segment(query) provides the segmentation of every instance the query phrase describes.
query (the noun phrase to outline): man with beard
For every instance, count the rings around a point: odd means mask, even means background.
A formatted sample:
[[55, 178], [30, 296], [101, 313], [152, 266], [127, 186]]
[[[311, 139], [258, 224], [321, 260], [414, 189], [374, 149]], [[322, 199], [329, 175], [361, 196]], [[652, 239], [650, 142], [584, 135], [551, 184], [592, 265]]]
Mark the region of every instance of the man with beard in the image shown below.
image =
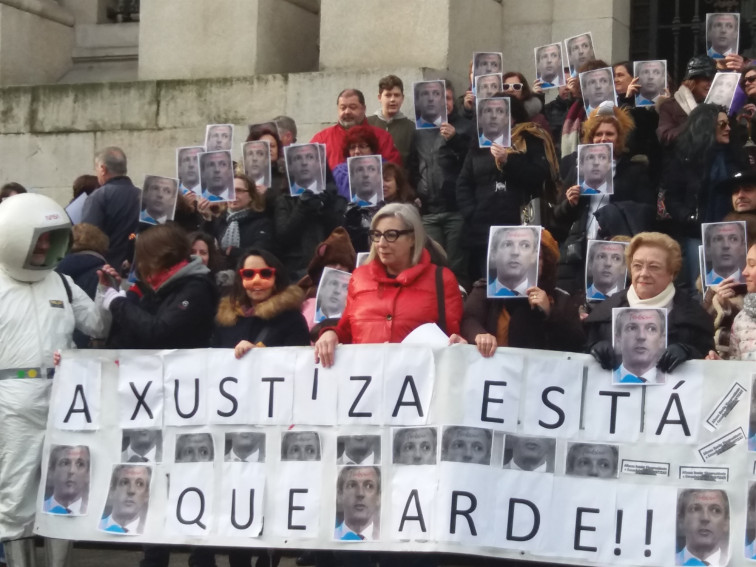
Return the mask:
[[380, 538], [380, 510], [381, 488], [380, 469], [374, 466], [364, 467], [347, 466], [340, 471], [337, 481], [337, 510], [341, 510], [344, 519], [336, 528], [334, 532], [334, 539], [348, 541], [370, 541]]
[[212, 202], [225, 201], [234, 201], [233, 180], [233, 176], [231, 156], [230, 151], [215, 151], [200, 154], [200, 168], [202, 183], [202, 197]]
[[555, 438], [506, 435], [505, 444], [505, 453], [511, 449], [512, 459], [503, 467], [513, 470], [540, 472], [553, 472], [554, 468]]
[[506, 146], [510, 146], [509, 129], [509, 101], [503, 97], [498, 97], [489, 99], [478, 99], [477, 106], [479, 147], [489, 147], [495, 144]]
[[99, 529], [108, 532], [122, 534], [141, 534], [144, 528], [149, 498], [149, 491], [152, 471], [149, 467], [142, 465], [118, 465], [114, 469], [111, 481], [108, 501], [111, 506], [110, 514], [100, 520]]
[[614, 383], [631, 384], [664, 383], [664, 375], [657, 371], [656, 366], [666, 347], [666, 318], [664, 312], [660, 309], [622, 309], [616, 314], [615, 329], [615, 349], [620, 353], [622, 362], [618, 369], [613, 372]]
[[541, 87], [546, 88], [559, 87], [564, 84], [562, 66], [562, 60], [560, 44], [553, 44], [537, 48], [536, 53], [536, 62], [537, 78], [542, 81]]
[[341, 454], [337, 459], [337, 464], [342, 465], [372, 465], [380, 463], [380, 437], [376, 435], [349, 435], [349, 436], [338, 436], [338, 444], [343, 445], [343, 450]]
[[586, 299], [603, 300], [624, 288], [624, 282], [626, 275], [626, 269], [624, 256], [625, 246], [619, 243], [609, 242], [593, 242], [589, 248], [587, 273], [589, 280], [586, 290]]
[[68, 515], [82, 515], [86, 514], [89, 489], [90, 458], [89, 447], [80, 445], [78, 446], [54, 446], [51, 451], [48, 466], [48, 484], [52, 484], [52, 494], [43, 502], [43, 511], [51, 514]]
[[425, 128], [438, 128], [446, 119], [445, 90], [444, 81], [429, 81], [416, 83], [414, 96], [415, 102], [415, 110], [416, 126], [418, 129]]
[[528, 289], [536, 284], [536, 272], [538, 257], [538, 238], [537, 229], [529, 227], [506, 227], [496, 231], [492, 238], [489, 254], [489, 264], [495, 273], [495, 277], [489, 280], [488, 287], [488, 297], [524, 297]]
[[729, 556], [729, 502], [726, 492], [721, 490], [689, 489], [679, 492], [677, 507], [677, 537], [684, 540], [684, 547], [675, 555], [675, 564], [683, 566], [703, 566], [722, 567], [728, 564]]
[[707, 14], [707, 55], [714, 59], [723, 59], [729, 54], [733, 54], [737, 53], [737, 48], [739, 25], [738, 15], [733, 13], [720, 13], [716, 14]]
[[612, 68], [608, 67], [606, 68], [598, 69], [580, 74], [581, 89], [584, 97], [586, 115], [604, 101], [609, 101], [616, 103], [614, 91], [614, 81]]
[[352, 201], [363, 207], [377, 205], [380, 200], [383, 185], [382, 170], [380, 156], [370, 155], [350, 158], [349, 163], [349, 179], [352, 196]]
[[742, 225], [738, 223], [716, 223], [705, 226], [704, 237], [706, 263], [712, 267], [706, 274], [705, 281], [706, 286], [720, 284], [724, 279], [731, 278], [736, 282], [745, 283], [741, 270], [745, 267], [746, 250], [745, 237], [745, 231]]
[[579, 166], [581, 194], [591, 195], [604, 194], [609, 192], [609, 185], [612, 168], [612, 152], [610, 144], [598, 144], [594, 145], [587, 145], [579, 147]]
[[231, 432], [226, 434], [226, 446], [229, 448], [225, 455], [225, 462], [265, 462], [265, 434], [256, 432], [243, 431]]

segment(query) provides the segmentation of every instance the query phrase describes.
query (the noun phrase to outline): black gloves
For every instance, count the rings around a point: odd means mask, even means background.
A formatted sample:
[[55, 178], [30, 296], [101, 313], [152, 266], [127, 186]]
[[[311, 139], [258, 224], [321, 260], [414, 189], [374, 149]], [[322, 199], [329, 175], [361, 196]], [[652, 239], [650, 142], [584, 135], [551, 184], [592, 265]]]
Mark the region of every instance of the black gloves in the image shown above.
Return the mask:
[[663, 373], [670, 373], [682, 363], [691, 358], [692, 353], [690, 347], [684, 344], [676, 343], [668, 346], [660, 358], [657, 366]]
[[613, 370], [619, 367], [620, 362], [619, 358], [612, 345], [611, 341], [603, 340], [594, 344], [590, 351], [590, 353], [601, 365], [604, 370]]

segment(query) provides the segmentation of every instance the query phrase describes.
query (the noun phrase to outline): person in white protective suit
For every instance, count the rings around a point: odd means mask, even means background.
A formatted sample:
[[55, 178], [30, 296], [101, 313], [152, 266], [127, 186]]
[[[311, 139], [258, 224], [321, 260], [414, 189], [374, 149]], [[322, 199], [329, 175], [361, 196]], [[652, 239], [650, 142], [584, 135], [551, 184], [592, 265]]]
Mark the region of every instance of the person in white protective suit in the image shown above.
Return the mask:
[[[44, 436], [46, 428], [53, 369], [53, 356], [56, 350], [74, 348], [73, 337], [74, 327], [94, 337], [105, 337], [109, 319], [70, 278], [54, 272], [55, 267], [67, 252], [71, 238], [71, 223], [64, 209], [51, 199], [38, 194], [26, 193], [0, 203], [0, 400], [0, 539], [5, 543], [8, 567], [24, 567], [35, 564], [32, 536]], [[67, 540], [48, 539], [46, 543], [47, 565], [65, 566], [70, 544]]]

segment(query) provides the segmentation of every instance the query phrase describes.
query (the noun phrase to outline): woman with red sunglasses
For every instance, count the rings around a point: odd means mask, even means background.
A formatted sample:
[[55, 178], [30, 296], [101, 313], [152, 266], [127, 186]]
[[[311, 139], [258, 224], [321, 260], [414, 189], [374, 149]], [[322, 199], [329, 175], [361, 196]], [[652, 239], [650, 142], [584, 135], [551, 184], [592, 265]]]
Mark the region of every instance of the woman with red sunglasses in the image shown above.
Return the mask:
[[235, 355], [239, 358], [252, 348], [266, 346], [306, 346], [310, 344], [308, 324], [301, 312], [305, 292], [297, 285], [291, 285], [285, 267], [273, 254], [264, 250], [252, 249], [244, 252], [240, 259], [231, 294], [221, 300], [216, 319], [216, 326], [213, 338], [213, 347], [235, 349]]

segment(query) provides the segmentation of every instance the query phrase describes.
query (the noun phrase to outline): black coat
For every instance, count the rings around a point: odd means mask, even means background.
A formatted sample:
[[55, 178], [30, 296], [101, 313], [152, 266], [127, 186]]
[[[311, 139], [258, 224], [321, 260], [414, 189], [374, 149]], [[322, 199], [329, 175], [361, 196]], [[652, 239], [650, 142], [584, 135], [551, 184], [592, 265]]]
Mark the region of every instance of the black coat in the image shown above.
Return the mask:
[[232, 247], [228, 254], [222, 247], [222, 239], [229, 225], [227, 215], [223, 214], [204, 225], [203, 230], [215, 237], [224, 254], [226, 254], [227, 262], [226, 268], [235, 268], [241, 251], [250, 248], [260, 249], [274, 252], [274, 230], [273, 223], [266, 212], [259, 212], [250, 210], [246, 216], [238, 220], [240, 243], [239, 247]]
[[76, 285], [86, 292], [89, 297], [94, 300], [97, 289], [98, 281], [97, 271], [106, 263], [106, 259], [101, 255], [95, 252], [89, 251], [81, 251], [67, 254], [61, 261], [55, 269], [59, 273], [67, 275], [71, 277]]
[[126, 298], [117, 298], [109, 305], [114, 322], [108, 342], [108, 348], [147, 349], [200, 348], [209, 347], [218, 300], [218, 293], [208, 270], [204, 267], [199, 259], [195, 259], [154, 291], [140, 287], [141, 292], [130, 291]]
[[[668, 345], [677, 344], [683, 344], [690, 348], [692, 354], [691, 358], [698, 359], [703, 359], [709, 351], [714, 349], [714, 331], [712, 318], [697, 301], [693, 300], [685, 293], [678, 291], [673, 298], [672, 308], [668, 313], [667, 329], [668, 333]], [[612, 321], [612, 308], [628, 307], [627, 290], [623, 290], [597, 305], [584, 321], [587, 336], [586, 353], [599, 341], [611, 341], [613, 336]]]

